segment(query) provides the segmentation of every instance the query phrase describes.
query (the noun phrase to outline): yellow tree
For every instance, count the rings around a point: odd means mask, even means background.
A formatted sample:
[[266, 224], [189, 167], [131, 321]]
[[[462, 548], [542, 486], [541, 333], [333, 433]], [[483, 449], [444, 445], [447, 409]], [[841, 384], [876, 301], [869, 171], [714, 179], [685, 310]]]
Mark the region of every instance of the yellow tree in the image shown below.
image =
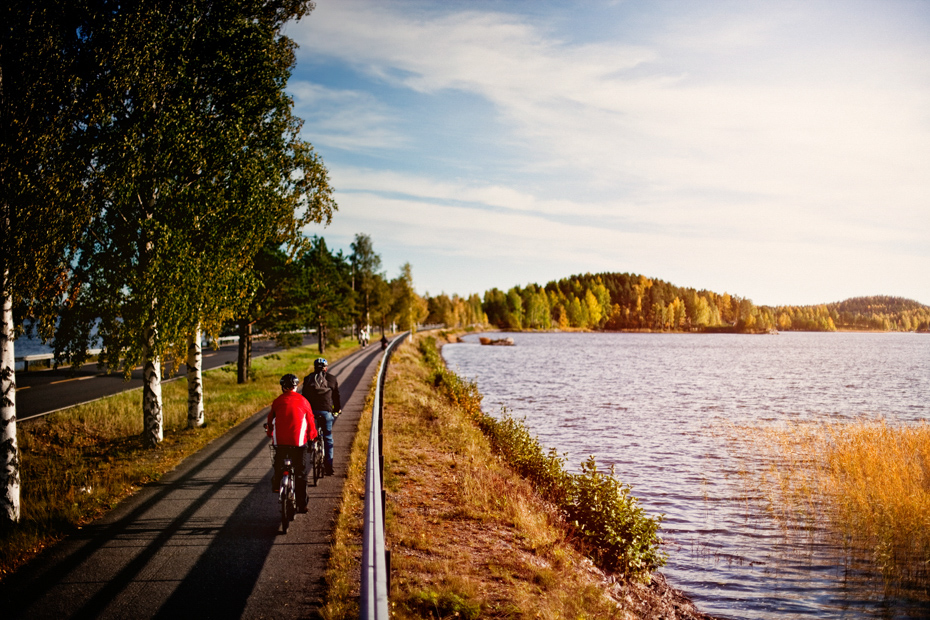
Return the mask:
[[588, 325], [593, 328], [599, 326], [604, 313], [600, 304], [597, 298], [589, 288], [585, 293], [584, 303], [587, 311], [588, 319]]

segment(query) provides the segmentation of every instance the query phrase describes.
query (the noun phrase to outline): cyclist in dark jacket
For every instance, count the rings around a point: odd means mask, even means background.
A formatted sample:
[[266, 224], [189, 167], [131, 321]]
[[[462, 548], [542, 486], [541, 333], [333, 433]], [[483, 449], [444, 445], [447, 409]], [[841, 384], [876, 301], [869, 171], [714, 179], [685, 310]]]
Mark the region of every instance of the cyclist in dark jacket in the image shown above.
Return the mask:
[[341, 412], [342, 407], [337, 378], [327, 373], [329, 363], [323, 358], [317, 358], [314, 362], [315, 372], [305, 377], [302, 390], [303, 395], [309, 402], [313, 411], [317, 428], [323, 437], [325, 449], [325, 475], [333, 475], [333, 464], [334, 446], [332, 432], [333, 422]]

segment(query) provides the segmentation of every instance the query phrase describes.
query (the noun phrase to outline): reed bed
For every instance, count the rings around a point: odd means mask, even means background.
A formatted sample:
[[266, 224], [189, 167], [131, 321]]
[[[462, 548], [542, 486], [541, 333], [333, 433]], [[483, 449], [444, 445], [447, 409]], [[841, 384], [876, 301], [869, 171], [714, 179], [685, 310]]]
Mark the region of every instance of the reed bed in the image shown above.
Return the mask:
[[[177, 466], [182, 460], [266, 406], [280, 393], [278, 378], [285, 373], [306, 374], [317, 354], [315, 347], [308, 346], [288, 350], [253, 360], [254, 381], [240, 385], [236, 383], [235, 366], [230, 364], [204, 373], [205, 425], [198, 429], [187, 429], [187, 383], [184, 379], [163, 383], [164, 442], [154, 450], [145, 449], [141, 439], [142, 425], [141, 390], [136, 389], [18, 424], [18, 442], [20, 450], [22, 515], [19, 525], [0, 529], [0, 579], [47, 546], [96, 518], [141, 487]], [[342, 345], [328, 349], [327, 358], [334, 362], [356, 347], [347, 339]]]
[[858, 565], [864, 561], [883, 576], [887, 585], [904, 584], [930, 585], [930, 423], [893, 424], [883, 420], [862, 420], [848, 422], [796, 423], [755, 433], [755, 444], [767, 454], [769, 464], [761, 473], [773, 512], [786, 527], [806, 529], [813, 535], [826, 535], [845, 550], [848, 565]]

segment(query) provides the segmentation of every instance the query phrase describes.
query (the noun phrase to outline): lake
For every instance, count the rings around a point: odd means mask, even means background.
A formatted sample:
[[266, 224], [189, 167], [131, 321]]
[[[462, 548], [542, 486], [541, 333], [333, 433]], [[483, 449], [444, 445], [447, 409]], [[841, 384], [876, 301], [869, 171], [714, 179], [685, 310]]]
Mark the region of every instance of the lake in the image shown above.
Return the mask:
[[477, 382], [485, 411], [496, 415], [504, 407], [522, 418], [545, 446], [567, 453], [568, 468], [576, 471], [587, 455], [595, 455], [600, 466], [616, 468], [616, 473], [651, 514], [664, 513], [663, 533], [670, 559], [662, 572], [706, 612], [729, 618], [885, 618], [930, 617], [925, 591], [885, 593], [879, 580], [844, 565], [841, 552], [817, 540], [788, 533], [769, 516], [753, 487], [755, 476], [744, 473], [765, 465], [740, 438], [743, 429], [801, 420], [828, 421], [881, 417], [894, 422], [912, 422], [930, 419], [930, 335], [906, 333], [788, 333], [778, 335], [585, 333], [513, 333], [515, 346], [480, 346], [477, 334], [465, 336], [466, 343], [444, 345], [443, 358], [459, 375]]

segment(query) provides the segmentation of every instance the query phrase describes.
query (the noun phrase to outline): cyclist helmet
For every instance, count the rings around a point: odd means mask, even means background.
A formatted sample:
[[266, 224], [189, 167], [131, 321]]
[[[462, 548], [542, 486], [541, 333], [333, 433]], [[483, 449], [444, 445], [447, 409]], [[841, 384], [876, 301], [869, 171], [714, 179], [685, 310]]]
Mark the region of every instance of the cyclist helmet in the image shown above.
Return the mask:
[[280, 382], [282, 388], [290, 390], [296, 389], [299, 384], [299, 379], [296, 375], [292, 374], [287, 374], [281, 377]]
[[324, 368], [328, 366], [328, 361], [324, 358], [318, 358], [314, 361], [314, 365], [315, 369], [319, 370]]

